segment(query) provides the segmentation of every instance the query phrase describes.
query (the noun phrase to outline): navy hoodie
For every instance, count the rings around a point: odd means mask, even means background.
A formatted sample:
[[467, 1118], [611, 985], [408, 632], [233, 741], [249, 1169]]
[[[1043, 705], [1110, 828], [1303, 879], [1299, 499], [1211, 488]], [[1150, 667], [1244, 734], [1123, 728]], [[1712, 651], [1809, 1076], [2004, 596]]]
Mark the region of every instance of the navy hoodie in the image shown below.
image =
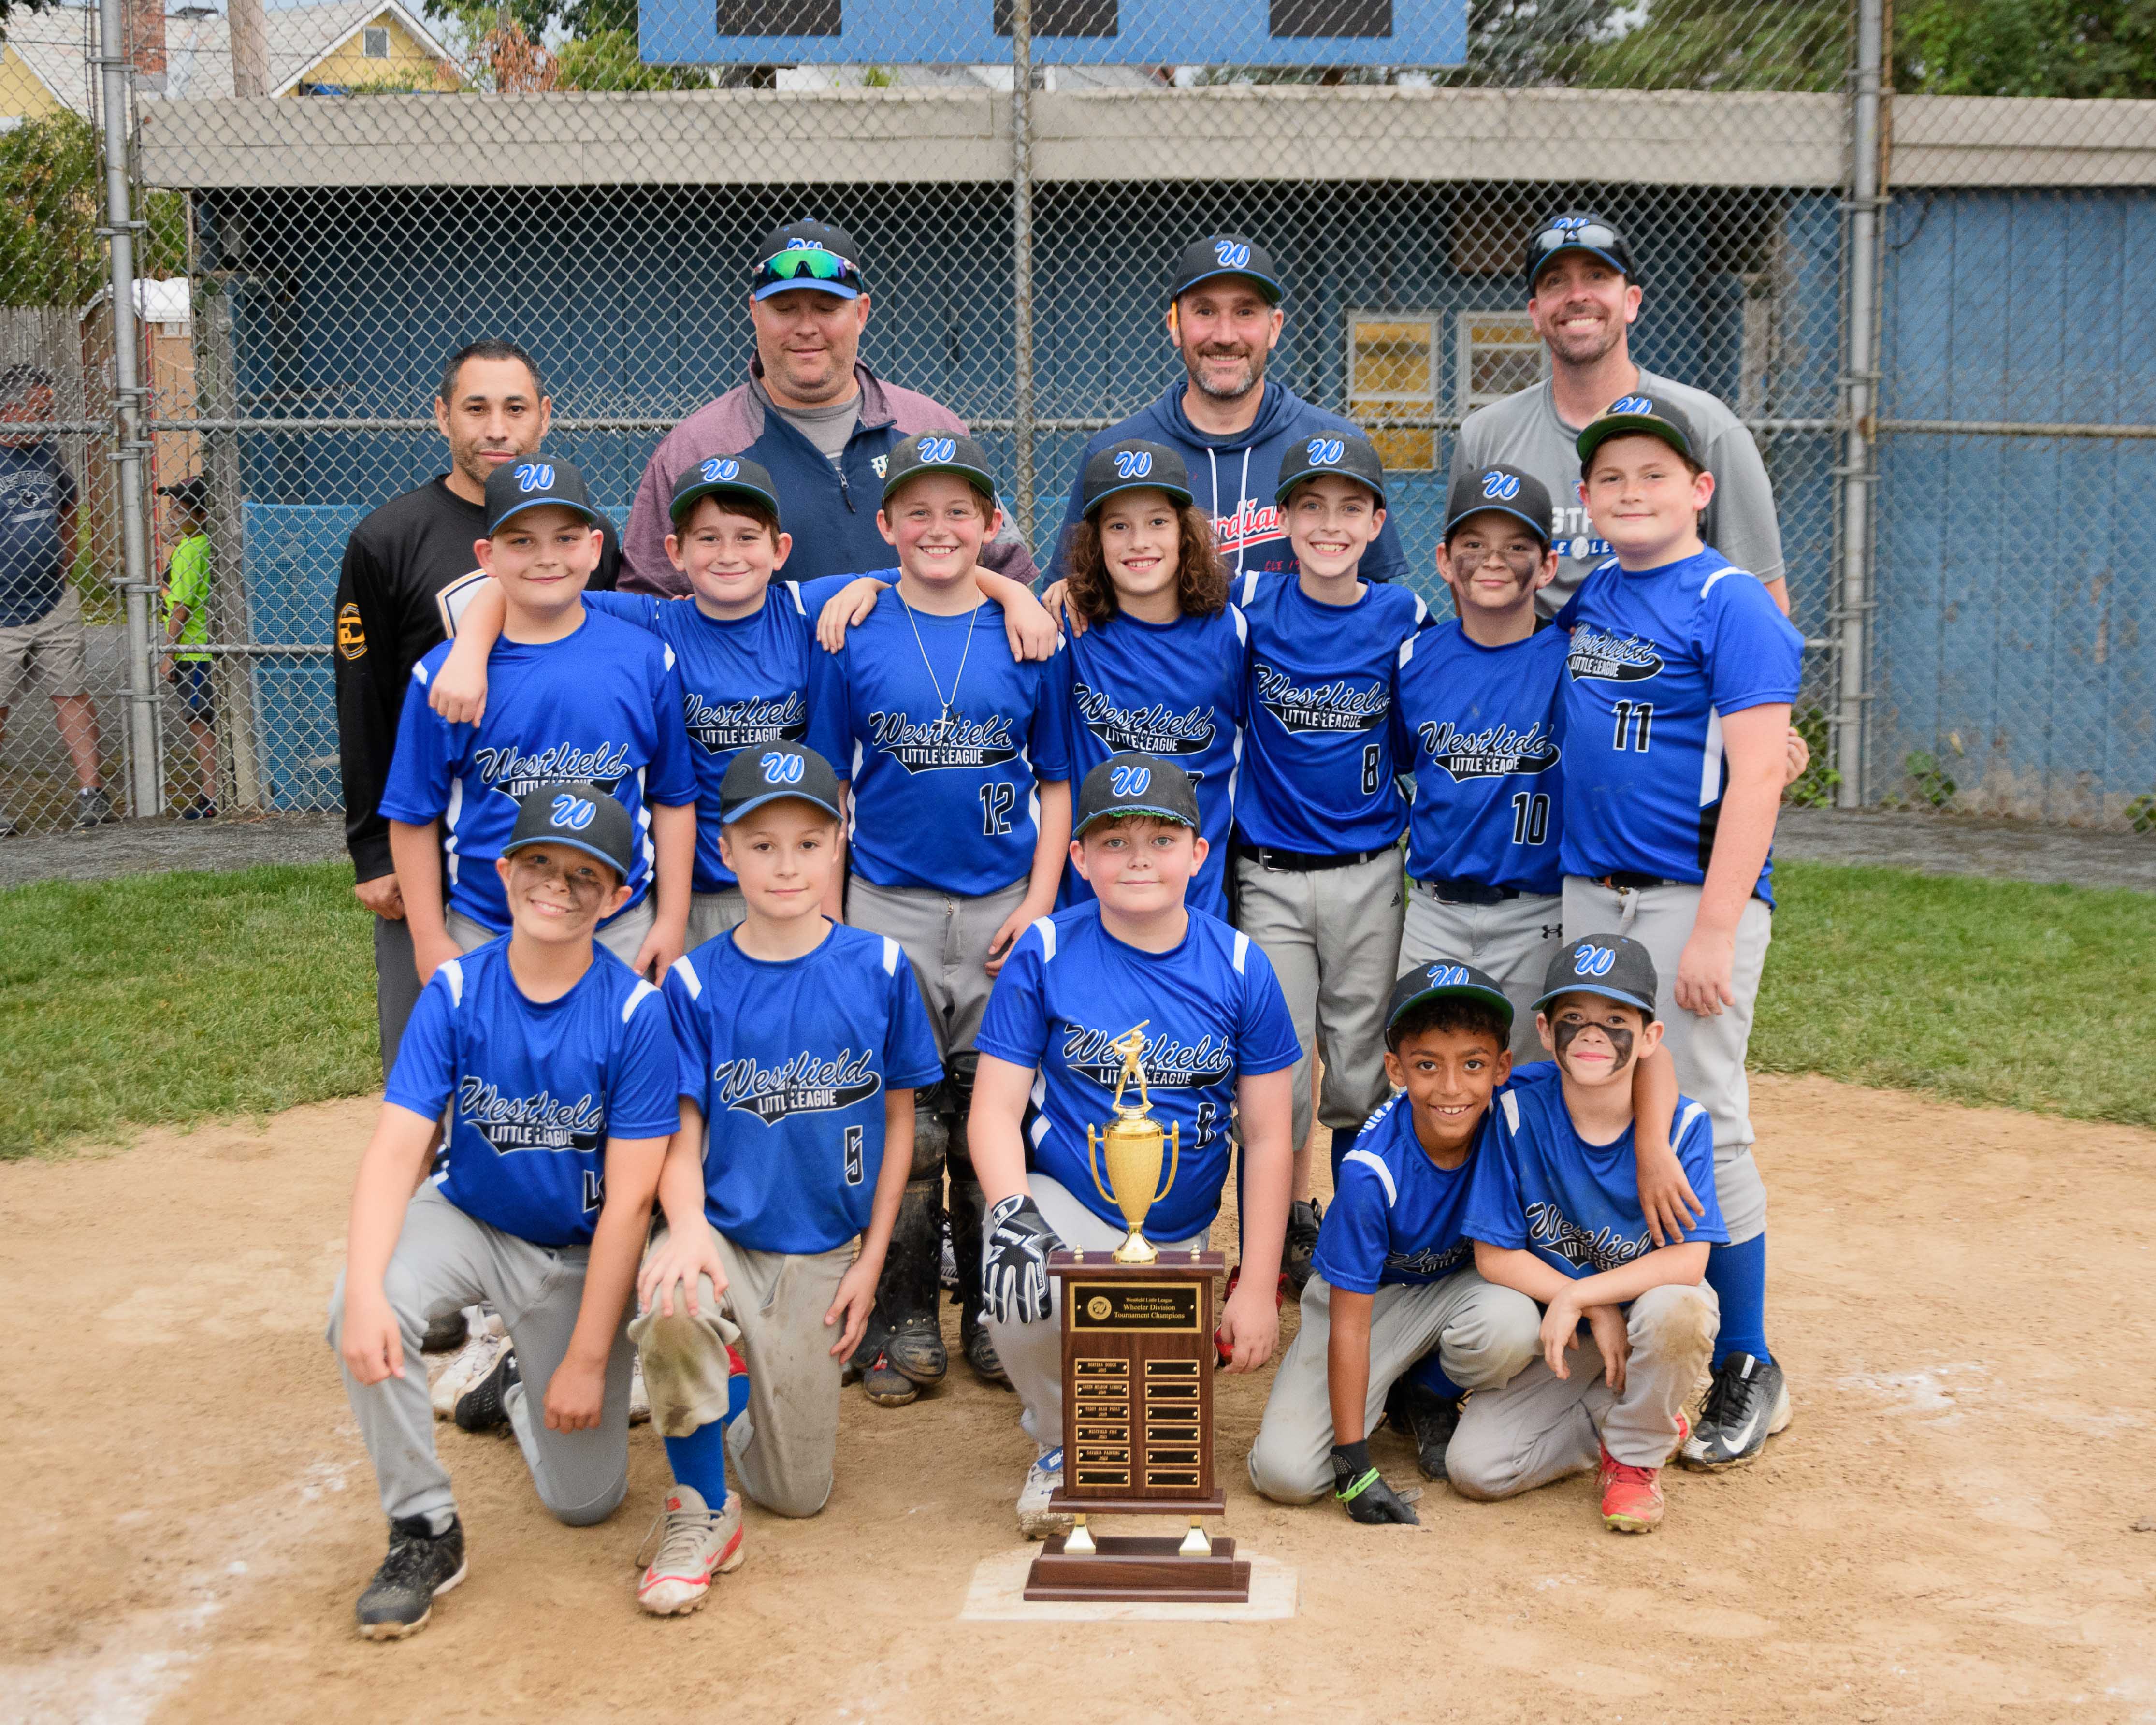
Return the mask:
[[[1066, 576], [1068, 540], [1081, 517], [1082, 476], [1087, 459], [1102, 448], [1129, 439], [1143, 439], [1173, 447], [1185, 461], [1196, 506], [1213, 515], [1222, 557], [1231, 575], [1252, 572], [1297, 572], [1297, 564], [1274, 501], [1284, 456], [1297, 439], [1319, 434], [1362, 434], [1350, 421], [1315, 407], [1276, 382], [1263, 383], [1260, 412], [1247, 431], [1217, 437], [1194, 428], [1183, 409], [1186, 383], [1178, 381], [1150, 407], [1090, 439], [1078, 462], [1050, 575], [1052, 579]], [[1395, 523], [1389, 517], [1358, 568], [1363, 578], [1383, 582], [1401, 578], [1406, 562]]]

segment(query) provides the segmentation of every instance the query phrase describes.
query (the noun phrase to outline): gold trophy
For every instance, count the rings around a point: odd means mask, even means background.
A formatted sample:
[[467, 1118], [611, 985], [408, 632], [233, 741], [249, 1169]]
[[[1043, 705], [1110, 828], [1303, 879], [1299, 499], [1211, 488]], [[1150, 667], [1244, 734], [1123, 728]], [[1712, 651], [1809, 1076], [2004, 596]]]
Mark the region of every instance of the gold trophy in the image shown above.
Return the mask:
[[[1179, 1122], [1166, 1134], [1148, 1113], [1149, 1100], [1142, 1065], [1146, 1020], [1107, 1045], [1124, 1056], [1113, 1099], [1115, 1119], [1104, 1133], [1088, 1125], [1089, 1170], [1101, 1196], [1121, 1210], [1130, 1231], [1111, 1255], [1117, 1264], [1149, 1264], [1157, 1260], [1157, 1250], [1142, 1235], [1142, 1224], [1151, 1208], [1165, 1198], [1173, 1183], [1179, 1164]], [[1124, 1103], [1126, 1086], [1135, 1083], [1138, 1098], [1135, 1106]], [[1168, 1164], [1166, 1179], [1161, 1176], [1164, 1150]], [[1108, 1179], [1102, 1182], [1100, 1163], [1106, 1161]]]

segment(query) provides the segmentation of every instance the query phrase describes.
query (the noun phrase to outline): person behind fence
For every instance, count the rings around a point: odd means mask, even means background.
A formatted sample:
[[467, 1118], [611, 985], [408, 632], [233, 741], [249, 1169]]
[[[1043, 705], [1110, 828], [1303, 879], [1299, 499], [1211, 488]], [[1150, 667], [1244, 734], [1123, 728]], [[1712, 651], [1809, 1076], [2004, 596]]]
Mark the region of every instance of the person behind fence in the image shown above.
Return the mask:
[[[756, 347], [745, 381], [688, 416], [660, 441], [645, 465], [629, 520], [624, 587], [630, 591], [679, 597], [688, 588], [665, 552], [669, 501], [682, 475], [715, 456], [753, 459], [770, 474], [794, 536], [791, 572], [800, 581], [878, 569], [888, 563], [875, 510], [887, 462], [900, 443], [921, 434], [966, 434], [965, 421], [940, 402], [880, 379], [858, 356], [872, 305], [861, 248], [845, 229], [822, 220], [798, 218], [766, 234], [750, 259], [747, 304]], [[1011, 521], [1004, 521], [981, 548], [979, 565], [1029, 586], [1037, 573], [1032, 556]]]
[[1754, 1156], [1745, 1060], [1773, 921], [1771, 848], [1786, 768], [1789, 716], [1800, 678], [1803, 639], [1758, 583], [1701, 542], [1697, 522], [1717, 489], [1697, 431], [1676, 404], [1637, 396], [1591, 424], [1578, 437], [1579, 494], [1616, 555], [1592, 572], [1556, 619], [1570, 634], [1564, 681], [1563, 920], [1567, 935], [1627, 934], [1651, 954], [1662, 991], [1655, 1004], [1681, 1089], [1702, 1104], [1712, 1124], [1715, 1183], [1727, 1231], [1706, 1266], [1721, 1313], [1713, 1386], [1681, 1457], [1687, 1466], [1712, 1469], [1748, 1464], [1792, 1417], [1787, 1385], [1765, 1337], [1767, 1194]]
[[[595, 924], [626, 902], [638, 841], [632, 813], [598, 784], [554, 783], [525, 793], [512, 831], [490, 864], [510, 911], [511, 932], [438, 967], [409, 1022], [354, 1189], [345, 1266], [330, 1302], [328, 1332], [389, 1522], [389, 1551], [355, 1606], [359, 1634], [371, 1640], [401, 1639], [426, 1626], [435, 1599], [465, 1578], [465, 1537], [449, 1478], [439, 1459], [421, 1341], [430, 1323], [484, 1299], [501, 1312], [514, 1346], [459, 1404], [458, 1423], [469, 1430], [511, 1430], [542, 1503], [562, 1522], [579, 1527], [606, 1520], [627, 1493], [632, 1352], [624, 1322], [667, 1144], [679, 1122], [673, 1036], [660, 992], [593, 943]], [[427, 1178], [436, 1123], [449, 1111], [441, 1171]]]
[[814, 1516], [832, 1492], [843, 1366], [864, 1335], [911, 1168], [916, 1089], [939, 1082], [943, 1067], [911, 967], [896, 941], [836, 923], [823, 910], [840, 865], [840, 788], [829, 762], [794, 743], [774, 743], [737, 753], [721, 786], [721, 842], [747, 906], [744, 920], [675, 963], [663, 984], [679, 1047], [681, 1122], [660, 1182], [664, 1218], [647, 1250], [639, 1283], [639, 1314], [630, 1327], [674, 1478], [637, 1596], [643, 1609], [663, 1616], [696, 1609], [714, 1577], [742, 1561], [741, 1495], [782, 1516]]
[[[1294, 1076], [1295, 1208], [1288, 1228], [1288, 1286], [1299, 1295], [1317, 1240], [1322, 1211], [1312, 1194], [1309, 1137], [1313, 1117], [1330, 1131], [1334, 1165], [1386, 1093], [1382, 1031], [1385, 997], [1396, 975], [1403, 908], [1399, 839], [1407, 820], [1389, 721], [1400, 648], [1431, 620], [1425, 603], [1406, 585], [1373, 584], [1363, 578], [1362, 562], [1386, 531], [1387, 476], [1373, 446], [1355, 433], [1310, 436], [1286, 450], [1273, 490], [1298, 564], [1296, 574], [1245, 573], [1232, 591], [1250, 630], [1246, 750], [1235, 807], [1238, 925], [1265, 950], [1288, 1000], [1303, 1052]], [[1322, 1057], [1322, 1083], [1313, 1097], [1313, 1056]]]
[[1712, 1349], [1718, 1309], [1714, 1289], [1704, 1281], [1711, 1247], [1727, 1236], [1716, 1199], [1712, 1128], [1703, 1105], [1681, 1095], [1671, 1137], [1700, 1208], [1684, 1234], [1658, 1244], [1649, 1229], [1628, 1150], [1634, 1127], [1635, 1068], [1661, 1041], [1656, 968], [1643, 945], [1620, 936], [1594, 935], [1572, 942], [1553, 957], [1537, 1007], [1539, 1038], [1553, 1059], [1522, 1067], [1496, 1095], [1497, 1137], [1478, 1157], [1463, 1224], [1483, 1279], [1526, 1295], [1543, 1308], [1537, 1356], [1504, 1384], [1481, 1389], [1466, 1401], [1446, 1454], [1452, 1486], [1469, 1499], [1501, 1499], [1594, 1468], [1604, 1527], [1625, 1534], [1651, 1532], [1666, 1512], [1661, 1473], [1690, 1434], [1684, 1410]]
[[[1295, 448], [1313, 437], [1337, 438], [1358, 433], [1351, 422], [1304, 400], [1266, 371], [1285, 329], [1283, 278], [1262, 246], [1240, 235], [1217, 234], [1192, 240], [1177, 257], [1169, 284], [1165, 327], [1187, 376], [1151, 405], [1090, 438], [1078, 460], [1050, 573], [1059, 580], [1070, 573], [1071, 539], [1086, 516], [1086, 471], [1101, 450], [1136, 439], [1167, 445], [1182, 457], [1198, 506], [1213, 521], [1220, 557], [1234, 577], [1253, 572], [1294, 573], [1297, 557], [1271, 485]], [[1387, 523], [1363, 558], [1363, 578], [1382, 583], [1403, 578], [1407, 566], [1396, 525]]]
[[184, 711], [195, 765], [195, 784], [177, 810], [181, 820], [206, 820], [217, 815], [217, 762], [212, 660], [205, 649], [208, 638], [208, 601], [212, 568], [212, 549], [208, 531], [208, 480], [198, 476], [158, 490], [172, 500], [172, 524], [177, 535], [169, 557], [162, 589], [165, 609], [164, 637], [166, 648], [160, 674], [173, 687]]
[[647, 630], [585, 609], [580, 595], [600, 553], [602, 536], [579, 470], [565, 461], [542, 459], [500, 465], [486, 481], [487, 536], [475, 548], [506, 603], [505, 624], [486, 664], [490, 696], [478, 724], [450, 724], [428, 705], [428, 687], [452, 649], [444, 642], [414, 665], [382, 805], [411, 932], [415, 973], [423, 983], [444, 960], [491, 940], [508, 928], [511, 912], [493, 864], [513, 825], [518, 799], [544, 783], [578, 778], [601, 783], [629, 809], [637, 841], [624, 875], [628, 896], [600, 922], [596, 938], [639, 973], [657, 975], [683, 951], [695, 850], [696, 781], [684, 724], [680, 678], [663, 642]]
[[1644, 291], [1632, 251], [1613, 223], [1592, 212], [1561, 213], [1543, 223], [1528, 239], [1524, 263], [1530, 318], [1549, 356], [1550, 371], [1540, 382], [1467, 413], [1455, 439], [1449, 485], [1456, 487], [1473, 474], [1501, 465], [1533, 474], [1555, 501], [1556, 578], [1537, 596], [1541, 615], [1553, 616], [1611, 548], [1574, 497], [1578, 432], [1622, 398], [1638, 395], [1676, 403], [1699, 433], [1702, 461], [1718, 475], [1717, 495], [1702, 516], [1702, 537], [1763, 583], [1784, 614], [1790, 608], [1772, 485], [1752, 433], [1717, 397], [1643, 369], [1629, 356], [1629, 333], [1641, 309]]
[[[68, 816], [74, 828], [88, 829], [118, 818], [100, 778], [97, 716], [89, 693], [80, 596], [69, 581], [77, 551], [77, 488], [49, 427], [56, 413], [52, 374], [36, 365], [16, 364], [0, 372], [0, 734], [23, 696], [41, 691], [52, 700], [58, 733], [78, 785]], [[0, 806], [0, 839], [17, 833], [16, 812]]]
[[[434, 403], [434, 422], [449, 447], [449, 470], [374, 509], [353, 528], [346, 544], [335, 600], [333, 664], [346, 845], [355, 867], [355, 895], [373, 916], [378, 1030], [384, 1073], [394, 1066], [398, 1037], [418, 993], [409, 931], [381, 803], [413, 667], [454, 630], [454, 610], [478, 565], [474, 542], [486, 536], [485, 485], [496, 468], [537, 453], [547, 432], [552, 407], [535, 360], [514, 342], [487, 338], [463, 345], [444, 362]], [[607, 590], [614, 587], [621, 555], [613, 524], [601, 520], [602, 548], [586, 589]]]
[[1086, 1132], [1112, 1122], [1115, 1103], [1145, 1104], [1178, 1143], [1175, 1176], [1146, 1219], [1147, 1236], [1162, 1253], [1203, 1246], [1222, 1204], [1234, 1136], [1240, 1135], [1243, 1278], [1222, 1306], [1217, 1340], [1229, 1372], [1255, 1372], [1273, 1357], [1280, 1327], [1275, 1292], [1289, 1202], [1289, 1072], [1300, 1054], [1294, 1026], [1265, 952], [1225, 922], [1187, 906], [1186, 892], [1207, 851], [1194, 785], [1178, 765], [1129, 752], [1094, 766], [1082, 784], [1070, 855], [1096, 896], [1033, 922], [1019, 937], [987, 1007], [971, 1125], [977, 1168], [991, 1207], [982, 1251], [988, 1327], [1022, 1402], [1020, 1425], [1035, 1447], [1015, 1507], [1020, 1532], [1038, 1539], [1071, 1525], [1049, 1502], [1064, 1479], [1060, 1292], [1046, 1275], [1048, 1255], [1062, 1247], [1106, 1250], [1122, 1242], [1128, 1225], [1093, 1177]]
[[946, 1069], [944, 1083], [917, 1104], [911, 1174], [868, 1334], [851, 1364], [878, 1405], [902, 1406], [945, 1378], [949, 1361], [937, 1315], [946, 1166], [963, 1352], [978, 1378], [999, 1384], [1006, 1374], [980, 1317], [979, 1250], [984, 1205], [966, 1128], [983, 1009], [1015, 940], [1054, 905], [1071, 820], [1066, 734], [1057, 666], [1019, 660], [979, 584], [978, 557], [1002, 522], [985, 454], [969, 437], [927, 434], [900, 444], [887, 463], [878, 523], [898, 557], [894, 590], [834, 652], [819, 649], [811, 666], [811, 743], [849, 781], [852, 824], [846, 921], [899, 942], [918, 978]]
[[[1460, 1394], [1507, 1382], [1537, 1353], [1540, 1314], [1526, 1295], [1488, 1283], [1473, 1269], [1474, 1246], [1460, 1230], [1477, 1162], [1491, 1135], [1490, 1097], [1509, 1075], [1511, 1003], [1497, 978], [1450, 958], [1436, 958], [1401, 977], [1387, 1002], [1385, 1070], [1397, 1092], [1373, 1115], [1343, 1158], [1301, 1301], [1300, 1327], [1276, 1374], [1247, 1467], [1258, 1491], [1280, 1502], [1307, 1503], [1330, 1489], [1357, 1523], [1417, 1523], [1420, 1517], [1382, 1479], [1369, 1460], [1368, 1440], [1381, 1414], [1415, 1444], [1424, 1473], [1440, 1479]], [[1440, 1397], [1417, 1379], [1417, 1363], [1433, 1352], [1450, 1395]]]

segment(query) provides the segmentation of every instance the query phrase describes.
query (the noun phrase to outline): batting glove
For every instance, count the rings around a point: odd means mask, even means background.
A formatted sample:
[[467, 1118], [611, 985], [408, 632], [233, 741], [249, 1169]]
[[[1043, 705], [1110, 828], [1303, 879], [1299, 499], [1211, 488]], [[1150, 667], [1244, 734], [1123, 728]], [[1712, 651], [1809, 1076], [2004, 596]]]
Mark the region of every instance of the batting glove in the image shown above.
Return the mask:
[[1048, 1255], [1064, 1244], [1049, 1226], [1029, 1194], [1018, 1194], [999, 1201], [988, 1211], [983, 1256], [983, 1301], [988, 1317], [1000, 1323], [1032, 1323], [1047, 1318], [1051, 1309], [1047, 1267]]
[[1333, 1445], [1329, 1455], [1336, 1483], [1336, 1495], [1354, 1522], [1366, 1525], [1419, 1525], [1418, 1514], [1392, 1491], [1370, 1461], [1366, 1440], [1350, 1444]]

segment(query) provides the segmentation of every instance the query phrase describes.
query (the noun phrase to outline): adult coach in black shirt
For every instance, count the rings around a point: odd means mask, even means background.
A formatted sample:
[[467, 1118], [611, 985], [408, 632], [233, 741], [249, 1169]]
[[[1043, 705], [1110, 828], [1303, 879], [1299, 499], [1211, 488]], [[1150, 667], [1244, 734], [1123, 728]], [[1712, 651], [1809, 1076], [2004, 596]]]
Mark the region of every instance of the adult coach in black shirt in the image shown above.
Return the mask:
[[[446, 362], [433, 410], [450, 454], [449, 470], [375, 510], [355, 527], [346, 545], [336, 598], [335, 667], [347, 846], [355, 865], [357, 896], [374, 915], [381, 1050], [385, 1075], [394, 1063], [401, 1034], [419, 992], [413, 951], [389, 849], [387, 823], [378, 812], [410, 672], [418, 659], [448, 636], [463, 597], [456, 589], [476, 572], [475, 542], [483, 534], [485, 478], [498, 465], [537, 451], [548, 428], [552, 409], [535, 362], [522, 348], [507, 341], [482, 340], [462, 347]], [[603, 547], [590, 588], [612, 589], [621, 560], [613, 526], [603, 522]]]

